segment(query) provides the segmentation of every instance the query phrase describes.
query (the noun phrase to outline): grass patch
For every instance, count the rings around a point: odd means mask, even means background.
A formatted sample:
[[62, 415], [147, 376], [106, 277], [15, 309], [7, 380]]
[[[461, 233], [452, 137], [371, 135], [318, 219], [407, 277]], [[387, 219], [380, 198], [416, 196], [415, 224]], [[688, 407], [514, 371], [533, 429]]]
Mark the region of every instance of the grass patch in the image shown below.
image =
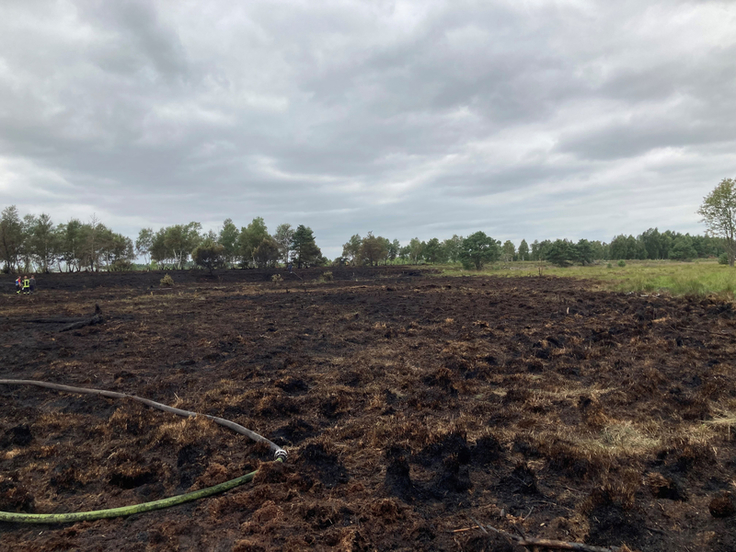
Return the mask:
[[442, 269], [441, 275], [452, 276], [469, 276], [478, 275], [502, 277], [535, 276], [552, 276], [596, 280], [602, 288], [614, 291], [642, 293], [668, 293], [674, 295], [707, 296], [716, 295], [728, 300], [733, 300], [736, 289], [736, 270], [728, 265], [719, 265], [715, 258], [693, 262], [655, 261], [627, 261], [624, 267], [604, 262], [588, 266], [556, 267], [545, 262], [523, 262], [497, 263], [479, 271], [467, 271], [458, 266], [445, 265]]

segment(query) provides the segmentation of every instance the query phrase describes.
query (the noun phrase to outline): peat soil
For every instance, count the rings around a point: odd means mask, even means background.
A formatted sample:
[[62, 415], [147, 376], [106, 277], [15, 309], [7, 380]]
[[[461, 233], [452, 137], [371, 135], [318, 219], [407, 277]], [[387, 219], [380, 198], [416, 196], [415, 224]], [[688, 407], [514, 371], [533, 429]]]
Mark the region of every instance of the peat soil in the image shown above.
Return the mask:
[[211, 280], [195, 273], [173, 273], [174, 288], [159, 290], [160, 274], [51, 275], [39, 277], [39, 292], [29, 297], [0, 292], [0, 378], [37, 380], [130, 393], [189, 410], [233, 420], [277, 442], [290, 452], [286, 464], [273, 464], [268, 450], [203, 418], [184, 419], [128, 401], [61, 393], [29, 386], [0, 385], [0, 510], [45, 513], [95, 510], [154, 500], [219, 483], [258, 468], [255, 481], [221, 495], [161, 511], [117, 519], [48, 526], [0, 523], [0, 550], [260, 551], [316, 549], [355, 550], [524, 550], [476, 528], [475, 520], [516, 534], [645, 551], [700, 550], [725, 552], [736, 549], [736, 446], [728, 420], [736, 411], [736, 315], [731, 304], [710, 299], [628, 295], [593, 290], [592, 283], [546, 277], [508, 278], [451, 278], [398, 269], [333, 269], [333, 281], [318, 281], [325, 269], [312, 269], [302, 280], [272, 282], [268, 271], [228, 271]]

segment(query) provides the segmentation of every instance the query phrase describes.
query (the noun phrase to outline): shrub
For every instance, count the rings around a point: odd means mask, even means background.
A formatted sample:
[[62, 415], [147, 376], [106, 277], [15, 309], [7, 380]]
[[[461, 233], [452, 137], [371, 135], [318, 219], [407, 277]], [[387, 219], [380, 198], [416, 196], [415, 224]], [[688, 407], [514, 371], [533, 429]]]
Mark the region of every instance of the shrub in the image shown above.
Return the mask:
[[271, 278], [272, 282], [277, 283], [279, 283], [283, 281], [283, 279], [281, 275], [279, 274], [273, 274]]
[[333, 279], [333, 275], [332, 272], [325, 272], [321, 275], [320, 279], [325, 282], [334, 280]]
[[624, 267], [626, 266], [626, 262], [623, 260], [619, 260], [617, 264], [618, 264], [619, 267]]
[[224, 246], [218, 244], [211, 240], [207, 240], [196, 247], [192, 253], [192, 259], [197, 266], [208, 269], [211, 274], [214, 269], [222, 267], [224, 264], [224, 254], [225, 250]]
[[727, 253], [723, 252], [725, 253], [720, 254], [718, 258], [718, 263], [722, 265], [727, 265], [728, 263], [728, 257]]
[[613, 267], [612, 263], [608, 262], [610, 263], [607, 263], [607, 267], [608, 269], [612, 269], [612, 265]]
[[170, 287], [174, 285], [174, 281], [168, 273], [160, 280], [160, 285], [163, 287]]

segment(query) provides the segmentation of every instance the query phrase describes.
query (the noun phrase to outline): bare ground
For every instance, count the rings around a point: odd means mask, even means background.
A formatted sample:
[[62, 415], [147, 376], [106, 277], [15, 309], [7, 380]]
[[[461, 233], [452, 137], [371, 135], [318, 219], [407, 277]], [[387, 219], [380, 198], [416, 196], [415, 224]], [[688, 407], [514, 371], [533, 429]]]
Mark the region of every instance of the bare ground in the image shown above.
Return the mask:
[[[176, 286], [169, 291], [157, 288], [162, 274], [51, 275], [39, 278], [37, 295], [0, 294], [0, 378], [31, 379], [127, 392], [190, 410], [231, 419], [279, 443], [291, 453], [286, 465], [272, 465], [267, 450], [202, 418], [186, 420], [132, 403], [25, 387], [0, 386], [0, 510], [42, 513], [93, 510], [153, 500], [218, 483], [260, 467], [255, 482], [219, 496], [166, 510], [119, 519], [50, 527], [0, 523], [0, 550], [206, 550], [239, 551], [321, 549], [354, 550], [517, 550], [504, 540], [473, 529], [473, 519], [525, 535], [652, 551], [690, 550], [727, 551], [736, 549], [734, 509], [736, 450], [731, 427], [736, 409], [736, 319], [731, 305], [705, 299], [631, 296], [590, 290], [589, 283], [551, 278], [444, 278], [405, 269], [333, 269], [331, 282], [318, 281], [324, 270], [299, 271], [274, 284], [268, 271], [227, 271], [211, 279], [206, 273], [172, 273]], [[70, 321], [92, 317], [98, 304], [103, 323], [69, 329]]]

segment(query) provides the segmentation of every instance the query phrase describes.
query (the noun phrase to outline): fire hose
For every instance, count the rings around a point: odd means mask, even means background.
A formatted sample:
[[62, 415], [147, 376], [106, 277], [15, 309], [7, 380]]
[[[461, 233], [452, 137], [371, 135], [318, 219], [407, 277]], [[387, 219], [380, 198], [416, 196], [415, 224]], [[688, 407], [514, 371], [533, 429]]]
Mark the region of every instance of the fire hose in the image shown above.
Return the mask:
[[[71, 513], [39, 514], [8, 512], [0, 511], [0, 521], [20, 523], [50, 524], [69, 523], [127, 516], [167, 508], [224, 492], [251, 481], [259, 471], [255, 470], [239, 477], [207, 488], [150, 502], [115, 508], [92, 511]], [[111, 398], [129, 399], [159, 410], [185, 417], [203, 416], [224, 427], [246, 436], [255, 441], [267, 444], [273, 453], [275, 462], [284, 462], [288, 456], [285, 450], [266, 438], [234, 422], [219, 417], [201, 414], [169, 406], [134, 395], [123, 393], [97, 389], [76, 387], [33, 380], [0, 379], [0, 385], [32, 385], [59, 391], [81, 394], [91, 394]]]

